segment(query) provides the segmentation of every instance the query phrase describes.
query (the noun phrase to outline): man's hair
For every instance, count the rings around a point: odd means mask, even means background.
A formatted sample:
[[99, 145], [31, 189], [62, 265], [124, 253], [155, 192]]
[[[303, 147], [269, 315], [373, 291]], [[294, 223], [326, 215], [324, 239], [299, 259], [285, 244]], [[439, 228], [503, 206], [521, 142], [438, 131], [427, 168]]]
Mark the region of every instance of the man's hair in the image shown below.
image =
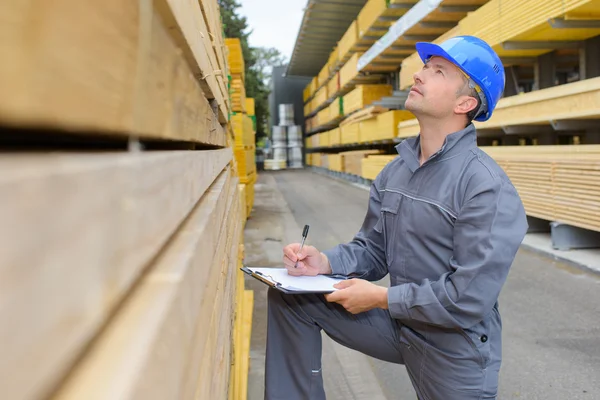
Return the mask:
[[466, 95], [475, 98], [477, 102], [475, 108], [474, 108], [466, 114], [467, 120], [466, 126], [470, 125], [471, 123], [477, 115], [477, 113], [480, 109], [481, 105], [481, 99], [476, 90], [469, 86], [469, 80], [463, 75], [464, 82], [464, 86], [457, 92], [457, 97], [462, 95]]

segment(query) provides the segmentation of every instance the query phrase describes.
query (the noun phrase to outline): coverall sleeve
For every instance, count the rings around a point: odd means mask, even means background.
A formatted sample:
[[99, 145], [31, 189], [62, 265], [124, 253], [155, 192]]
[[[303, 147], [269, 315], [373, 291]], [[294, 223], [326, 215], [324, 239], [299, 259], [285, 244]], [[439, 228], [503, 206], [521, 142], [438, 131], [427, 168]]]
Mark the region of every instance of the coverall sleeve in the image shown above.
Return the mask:
[[367, 213], [360, 230], [350, 242], [338, 245], [331, 249], [323, 252], [329, 260], [333, 274], [375, 281], [384, 277], [388, 272], [385, 254], [385, 245], [383, 236], [380, 210], [381, 206], [381, 197], [380, 187], [385, 168], [375, 180], [371, 186]]
[[444, 274], [436, 281], [425, 280], [420, 283], [410, 283], [391, 287], [388, 292], [388, 304], [391, 316], [404, 322], [417, 321], [427, 324], [452, 328], [469, 328], [481, 321], [493, 309], [517, 251], [528, 228], [524, 207], [514, 187], [509, 183], [497, 178], [481, 183], [467, 198], [455, 222], [453, 243], [454, 247], [453, 255], [449, 261], [450, 271]]

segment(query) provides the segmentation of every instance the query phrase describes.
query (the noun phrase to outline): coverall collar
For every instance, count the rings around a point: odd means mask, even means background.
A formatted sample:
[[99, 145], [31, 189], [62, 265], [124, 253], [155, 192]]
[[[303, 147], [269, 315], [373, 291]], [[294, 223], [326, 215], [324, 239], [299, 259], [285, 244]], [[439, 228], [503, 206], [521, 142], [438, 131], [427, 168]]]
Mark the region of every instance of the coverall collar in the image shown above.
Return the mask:
[[[476, 130], [474, 124], [469, 124], [466, 128], [448, 135], [439, 151], [432, 156], [422, 165], [425, 165], [435, 159], [437, 161], [442, 161], [469, 149], [475, 148], [477, 144]], [[420, 153], [420, 134], [417, 137], [406, 139], [396, 146], [396, 150], [413, 173], [420, 167], [419, 159]]]

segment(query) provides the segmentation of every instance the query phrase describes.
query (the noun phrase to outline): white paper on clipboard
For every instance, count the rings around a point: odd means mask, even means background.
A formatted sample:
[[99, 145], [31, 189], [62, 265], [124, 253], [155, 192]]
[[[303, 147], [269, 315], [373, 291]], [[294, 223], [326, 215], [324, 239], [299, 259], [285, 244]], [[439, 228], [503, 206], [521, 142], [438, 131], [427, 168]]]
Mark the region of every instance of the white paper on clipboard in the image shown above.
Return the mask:
[[287, 269], [283, 268], [260, 268], [244, 267], [253, 274], [257, 275], [262, 279], [266, 280], [277, 286], [287, 292], [308, 293], [330, 293], [338, 290], [333, 285], [345, 279], [331, 277], [326, 275], [308, 276], [293, 276], [288, 274]]

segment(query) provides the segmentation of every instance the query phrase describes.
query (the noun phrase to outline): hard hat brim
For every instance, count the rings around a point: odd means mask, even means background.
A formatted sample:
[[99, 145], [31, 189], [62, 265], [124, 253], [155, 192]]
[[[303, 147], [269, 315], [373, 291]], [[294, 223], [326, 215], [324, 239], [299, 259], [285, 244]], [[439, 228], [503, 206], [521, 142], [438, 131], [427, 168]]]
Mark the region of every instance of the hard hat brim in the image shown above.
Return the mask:
[[458, 64], [456, 60], [452, 57], [440, 46], [434, 43], [422, 42], [418, 42], [415, 46], [418, 53], [423, 63], [427, 63], [430, 58], [434, 56], [439, 56], [446, 59], [456, 65]]

